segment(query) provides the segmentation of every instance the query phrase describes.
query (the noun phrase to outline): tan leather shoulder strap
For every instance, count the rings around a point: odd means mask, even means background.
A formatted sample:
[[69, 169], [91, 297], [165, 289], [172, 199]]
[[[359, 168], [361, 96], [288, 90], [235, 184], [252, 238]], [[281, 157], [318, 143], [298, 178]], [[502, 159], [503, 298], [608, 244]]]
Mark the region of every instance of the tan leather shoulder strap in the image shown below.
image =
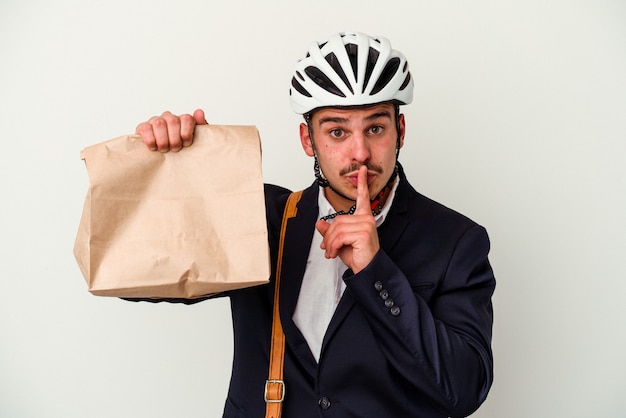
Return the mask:
[[265, 385], [266, 418], [281, 418], [282, 405], [285, 395], [285, 384], [283, 380], [284, 355], [285, 347], [285, 339], [280, 319], [279, 302], [279, 292], [285, 233], [288, 220], [296, 216], [297, 212], [297, 204], [301, 197], [302, 191], [292, 192], [287, 201], [282, 219], [279, 244], [275, 278], [275, 292], [274, 297], [272, 331], [269, 365], [269, 375]]

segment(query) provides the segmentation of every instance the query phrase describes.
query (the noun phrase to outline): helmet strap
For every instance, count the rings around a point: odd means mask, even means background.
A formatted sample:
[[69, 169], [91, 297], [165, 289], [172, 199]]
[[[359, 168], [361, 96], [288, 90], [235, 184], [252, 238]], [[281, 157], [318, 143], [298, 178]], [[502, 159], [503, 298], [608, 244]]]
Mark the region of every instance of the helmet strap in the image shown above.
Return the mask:
[[[375, 197], [375, 198], [370, 200], [370, 208], [373, 216], [376, 216], [382, 212], [382, 200], [386, 192], [387, 188], [386, 185]], [[322, 217], [319, 219], [322, 220], [327, 221], [336, 217], [340, 215], [353, 215], [356, 211], [356, 203], [347, 211], [342, 210]]]
[[[398, 103], [394, 103], [394, 107], [396, 124], [397, 135], [396, 154], [396, 175], [397, 173], [397, 167], [400, 150], [401, 141], [401, 137], [399, 115], [400, 117], [399, 105]], [[394, 174], [390, 180], [391, 181], [394, 177], [395, 179], [395, 175]]]

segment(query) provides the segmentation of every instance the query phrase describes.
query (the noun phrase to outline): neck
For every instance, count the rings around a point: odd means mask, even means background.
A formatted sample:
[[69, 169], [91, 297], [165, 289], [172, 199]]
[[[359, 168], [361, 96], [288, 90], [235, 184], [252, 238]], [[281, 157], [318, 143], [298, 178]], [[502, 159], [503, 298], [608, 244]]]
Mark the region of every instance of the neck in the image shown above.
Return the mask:
[[336, 212], [343, 211], [348, 211], [351, 206], [355, 204], [355, 201], [346, 198], [340, 195], [331, 188], [329, 187], [325, 187], [322, 189], [326, 198]]

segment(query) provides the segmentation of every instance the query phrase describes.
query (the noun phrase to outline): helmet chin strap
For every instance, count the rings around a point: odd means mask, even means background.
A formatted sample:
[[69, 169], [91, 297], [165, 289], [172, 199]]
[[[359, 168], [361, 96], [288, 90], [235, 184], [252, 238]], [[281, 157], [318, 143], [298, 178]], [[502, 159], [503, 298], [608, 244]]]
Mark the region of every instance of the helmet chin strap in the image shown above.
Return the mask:
[[319, 161], [317, 157], [317, 153], [315, 151], [314, 160], [314, 169], [316, 181], [320, 187], [331, 189], [334, 193], [347, 200], [354, 201], [355, 200], [347, 196], [336, 189], [330, 183], [323, 175], [320, 168]]

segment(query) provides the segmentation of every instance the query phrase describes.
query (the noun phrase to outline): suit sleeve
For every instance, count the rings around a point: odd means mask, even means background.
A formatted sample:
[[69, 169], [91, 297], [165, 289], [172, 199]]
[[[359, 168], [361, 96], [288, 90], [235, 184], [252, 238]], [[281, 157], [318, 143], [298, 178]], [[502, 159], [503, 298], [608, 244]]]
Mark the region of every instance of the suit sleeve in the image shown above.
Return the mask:
[[[439, 269], [426, 269], [413, 272], [401, 270], [384, 251], [380, 250], [370, 264], [355, 276], [349, 269], [343, 279], [361, 307], [389, 364], [411, 384], [416, 396], [428, 396], [431, 402], [449, 416], [468, 416], [485, 400], [493, 379], [493, 361], [491, 349], [491, 340], [493, 316], [491, 299], [495, 286], [495, 280], [488, 260], [489, 242], [485, 229], [475, 224], [462, 234], [448, 258], [448, 263]], [[435, 290], [427, 301], [414, 290], [410, 283], [434, 282]], [[433, 274], [438, 277], [419, 277]]]

